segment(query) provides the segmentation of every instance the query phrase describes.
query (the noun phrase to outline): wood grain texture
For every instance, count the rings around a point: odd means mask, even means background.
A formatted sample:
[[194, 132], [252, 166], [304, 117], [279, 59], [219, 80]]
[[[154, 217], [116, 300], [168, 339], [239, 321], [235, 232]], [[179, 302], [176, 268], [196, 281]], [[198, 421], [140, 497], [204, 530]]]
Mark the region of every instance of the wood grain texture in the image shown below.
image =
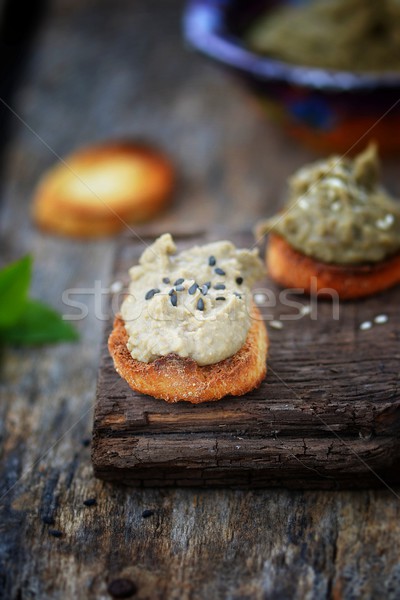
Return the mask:
[[[104, 322], [92, 297], [84, 291], [99, 280], [105, 289], [110, 283], [116, 240], [86, 243], [39, 235], [28, 217], [33, 189], [44, 169], [57, 160], [47, 147], [14, 117], [1, 181], [0, 258], [2, 264], [32, 250], [35, 260], [33, 295], [70, 314], [75, 310], [62, 305], [62, 290], [83, 287], [74, 299], [88, 304], [88, 316], [78, 323], [82, 338], [79, 344], [29, 350], [10, 348], [3, 350], [0, 380], [0, 597], [13, 600], [109, 600], [108, 584], [124, 576], [136, 584], [138, 600], [219, 600], [398, 599], [400, 583], [400, 501], [389, 489], [356, 491], [249, 491], [194, 489], [133, 489], [101, 482], [93, 477], [89, 446], [98, 362]], [[173, 207], [149, 227], [138, 231], [147, 244], [157, 232], [211, 232], [216, 223], [225, 225], [227, 237], [235, 230], [249, 229], [258, 217], [271, 215], [281, 200], [287, 175], [314, 156], [288, 140], [266, 121], [246, 92], [224, 73], [185, 48], [180, 33], [181, 2], [174, 0], [149, 0], [133, 3], [129, 0], [54, 0], [31, 53], [29, 67], [13, 100], [13, 108], [58, 154], [65, 154], [81, 144], [123, 135], [138, 135], [152, 139], [167, 150], [177, 163], [181, 179]], [[319, 385], [309, 393], [316, 403], [328, 393], [323, 379], [331, 360], [323, 344], [334, 334], [330, 322], [319, 347], [321, 362], [315, 367]], [[375, 358], [363, 353], [359, 359], [366, 366], [357, 388], [364, 397], [382, 367], [383, 341]], [[290, 383], [299, 381], [291, 363], [276, 362], [271, 353], [271, 366]], [[385, 179], [392, 191], [400, 195], [398, 168], [396, 161], [385, 166]], [[348, 332], [349, 347], [338, 368], [344, 370], [359, 331]], [[292, 339], [286, 342], [301, 364], [294, 322]], [[398, 399], [398, 367], [390, 375], [390, 389]], [[338, 396], [343, 390], [339, 372], [329, 380]], [[274, 348], [280, 344], [281, 332], [270, 330]], [[373, 311], [397, 311], [377, 301]], [[97, 505], [86, 507], [82, 501], [96, 497]], [[385, 403], [388, 390], [379, 388], [379, 397]], [[154, 516], [141, 518], [144, 509], [154, 510]], [[52, 528], [62, 532], [60, 539], [50, 534]], [[353, 373], [359, 375], [359, 366], [352, 364]]]
[[[98, 477], [138, 486], [178, 485], [267, 487], [280, 486], [307, 488], [358, 487], [400, 483], [400, 400], [397, 394], [397, 368], [399, 357], [400, 316], [397, 309], [400, 298], [400, 289], [360, 303], [343, 303], [334, 308], [331, 303], [318, 303], [292, 294], [283, 296], [270, 279], [257, 284], [258, 293], [277, 301], [261, 308], [263, 319], [280, 319], [284, 327], [280, 330], [270, 329], [271, 339], [268, 375], [260, 387], [240, 398], [229, 398], [196, 406], [184, 402], [172, 405], [132, 391], [115, 370], [107, 345], [110, 326], [106, 327], [102, 351], [94, 420], [92, 457], [95, 473]], [[129, 267], [137, 261], [142, 247], [128, 238], [117, 255], [114, 280], [125, 281]], [[389, 324], [366, 331], [359, 331], [359, 324], [372, 318], [383, 304], [391, 314]], [[252, 247], [252, 235], [238, 235], [232, 240], [240, 247]], [[182, 247], [205, 242], [194, 235], [182, 243]], [[311, 307], [311, 315], [302, 315], [303, 306]], [[118, 310], [117, 302], [112, 298], [113, 309]]]

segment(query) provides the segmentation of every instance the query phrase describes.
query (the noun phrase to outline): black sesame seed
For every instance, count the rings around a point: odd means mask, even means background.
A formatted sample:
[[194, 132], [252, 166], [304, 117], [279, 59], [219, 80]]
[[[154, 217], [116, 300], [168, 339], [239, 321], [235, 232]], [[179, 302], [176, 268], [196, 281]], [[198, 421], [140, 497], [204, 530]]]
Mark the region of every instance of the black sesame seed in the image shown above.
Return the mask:
[[215, 300], [220, 301], [225, 301], [226, 299], [225, 297], [221, 296], [215, 298], [217, 299]]
[[89, 438], [84, 438], [81, 440], [81, 444], [85, 447], [89, 447], [91, 443], [91, 439]]
[[236, 278], [236, 282], [239, 286], [240, 285], [243, 283], [243, 277], [238, 277]]
[[168, 277], [164, 277], [162, 280], [164, 284], [168, 284], [170, 283], [170, 279]]
[[63, 534], [60, 530], [54, 529], [50, 529], [49, 528], [48, 533], [54, 537], [59, 538], [61, 538]]
[[178, 278], [174, 283], [175, 286], [178, 285], [182, 284], [184, 282], [184, 278]]
[[226, 289], [226, 286], [223, 284], [216, 284], [214, 287], [214, 289], [218, 290], [222, 290]]
[[175, 288], [176, 291], [184, 291], [185, 289], [186, 288], [182, 285], [177, 285]]
[[138, 589], [135, 583], [129, 579], [125, 578], [119, 578], [121, 579], [116, 579], [110, 582], [107, 588], [108, 593], [114, 598], [121, 599], [131, 598], [133, 596], [137, 594]]
[[204, 311], [204, 302], [202, 298], [199, 298], [197, 304], [197, 309], [201, 311]]
[[211, 288], [211, 281], [207, 281], [209, 282], [206, 282], [203, 284], [209, 288]]
[[42, 522], [46, 524], [47, 525], [53, 525], [55, 524], [55, 520], [53, 516], [49, 515], [46, 515], [42, 516]]
[[142, 518], [148, 518], [154, 515], [154, 511], [149, 509], [147, 509], [142, 512]]
[[171, 288], [171, 289], [168, 293], [169, 296], [171, 296], [176, 293], [175, 289], [173, 288]]
[[216, 260], [214, 256], [210, 256], [208, 260], [209, 266], [214, 266], [216, 264]]
[[176, 292], [175, 294], [175, 290], [174, 292], [171, 296], [171, 298], [170, 296], [172, 306], [176, 307], [177, 305], [178, 298]]
[[88, 507], [94, 506], [98, 503], [97, 502], [96, 498], [89, 498], [85, 500], [84, 499], [83, 504]]
[[188, 292], [190, 295], [194, 295], [198, 287], [198, 284], [195, 282], [189, 287]]
[[201, 286], [201, 292], [203, 295], [207, 295], [209, 289], [207, 285], [206, 286], [205, 284]]
[[226, 275], [225, 271], [222, 269], [218, 267], [214, 269], [215, 273], [222, 276]]
[[147, 300], [149, 300], [153, 298], [155, 294], [159, 293], [161, 291], [157, 288], [153, 288], [146, 293], [145, 298]]
[[234, 292], [234, 295], [238, 297], [240, 300], [242, 298], [241, 294], [240, 294], [236, 292]]

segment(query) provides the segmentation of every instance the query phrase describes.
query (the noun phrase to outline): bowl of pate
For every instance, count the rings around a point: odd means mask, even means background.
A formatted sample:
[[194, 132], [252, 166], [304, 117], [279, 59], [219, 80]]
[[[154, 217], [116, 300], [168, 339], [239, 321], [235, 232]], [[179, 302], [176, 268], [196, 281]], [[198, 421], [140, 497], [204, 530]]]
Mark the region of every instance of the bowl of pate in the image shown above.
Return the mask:
[[397, 0], [299, 0], [295, 1], [257, 0], [189, 0], [184, 17], [184, 33], [189, 43], [201, 52], [235, 71], [254, 93], [266, 112], [290, 134], [308, 145], [323, 151], [357, 151], [369, 139], [375, 139], [379, 144], [381, 154], [400, 151], [400, 137], [392, 134], [400, 125], [400, 5]]

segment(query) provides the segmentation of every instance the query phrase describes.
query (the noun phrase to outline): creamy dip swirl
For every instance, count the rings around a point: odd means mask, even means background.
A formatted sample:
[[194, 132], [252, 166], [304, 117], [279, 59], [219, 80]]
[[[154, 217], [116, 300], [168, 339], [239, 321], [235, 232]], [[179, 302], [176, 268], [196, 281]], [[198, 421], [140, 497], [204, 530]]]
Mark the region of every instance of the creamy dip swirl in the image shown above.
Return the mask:
[[228, 241], [222, 241], [192, 248], [177, 254], [174, 242], [170, 234], [164, 234], [142, 254], [138, 265], [130, 269], [131, 282], [128, 295], [122, 304], [121, 313], [128, 336], [127, 347], [134, 359], [148, 363], [159, 357], [174, 354], [183, 358], [190, 357], [200, 365], [214, 364], [235, 354], [245, 343], [251, 324], [251, 308], [250, 289], [254, 282], [263, 276], [263, 267], [256, 250], [237, 249]]
[[344, 265], [371, 263], [378, 262], [400, 251], [400, 203], [389, 196], [379, 181], [379, 166], [375, 146], [371, 145], [353, 160], [334, 156], [324, 161], [320, 161], [302, 168], [289, 180], [289, 201], [281, 213], [260, 224], [257, 231], [260, 235], [271, 231], [283, 237], [292, 247], [305, 254], [323, 262]]

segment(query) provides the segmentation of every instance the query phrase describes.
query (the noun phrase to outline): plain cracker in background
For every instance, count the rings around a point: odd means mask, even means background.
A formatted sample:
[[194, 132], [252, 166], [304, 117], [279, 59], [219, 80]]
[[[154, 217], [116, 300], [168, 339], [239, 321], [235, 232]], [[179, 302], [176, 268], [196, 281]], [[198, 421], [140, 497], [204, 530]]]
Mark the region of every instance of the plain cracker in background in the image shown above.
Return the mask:
[[144, 221], [154, 216], [167, 205], [171, 197], [175, 178], [173, 168], [170, 162], [161, 152], [141, 143], [127, 142], [115, 142], [95, 145], [79, 150], [66, 157], [65, 161], [55, 166], [45, 173], [39, 183], [35, 194], [33, 206], [33, 216], [36, 223], [41, 229], [64, 235], [76, 237], [95, 237], [117, 233], [129, 224]]

